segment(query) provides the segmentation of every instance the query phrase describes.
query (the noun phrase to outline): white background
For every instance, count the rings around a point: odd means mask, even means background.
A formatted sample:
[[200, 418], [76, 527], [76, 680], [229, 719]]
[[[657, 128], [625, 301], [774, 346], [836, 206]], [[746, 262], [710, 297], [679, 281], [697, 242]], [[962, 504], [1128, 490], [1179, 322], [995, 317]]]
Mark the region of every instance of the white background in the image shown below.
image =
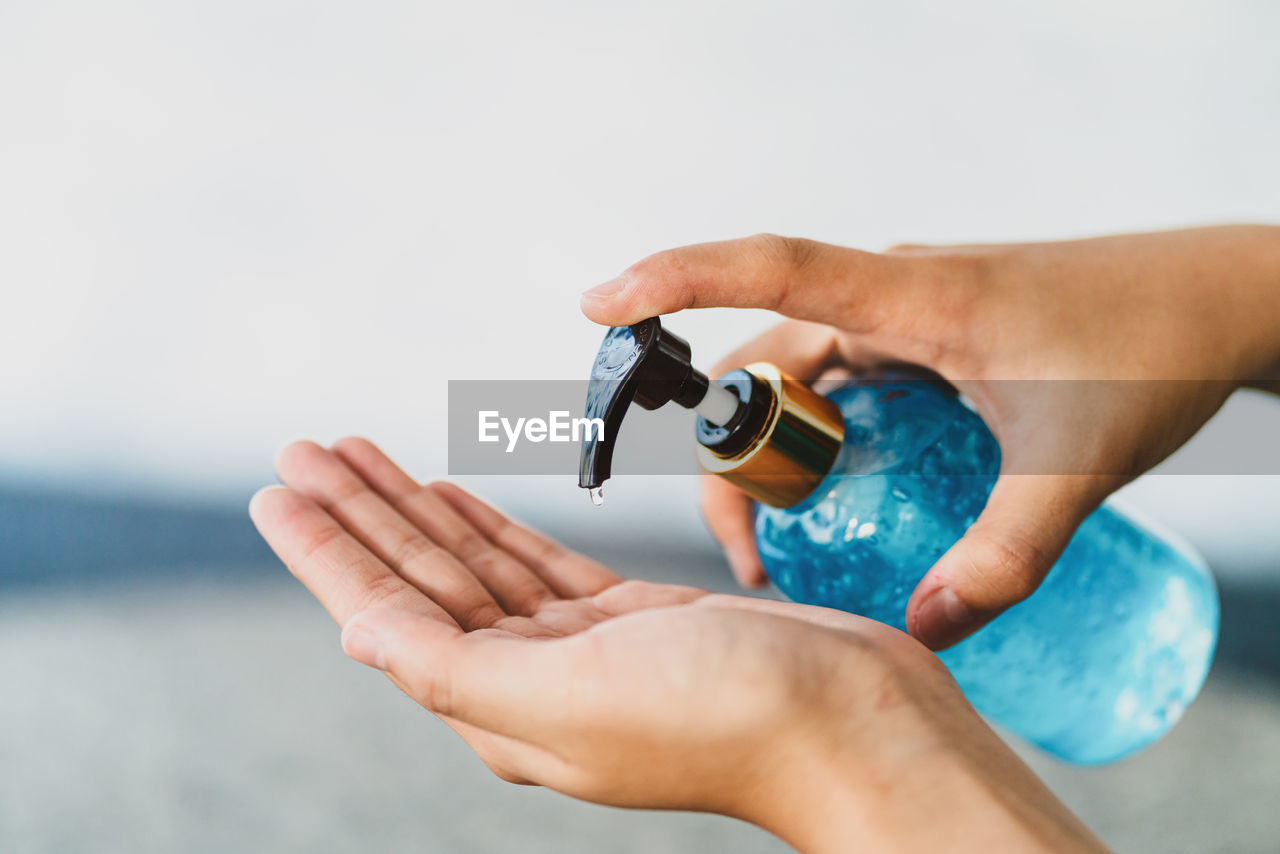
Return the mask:
[[[582, 378], [601, 334], [577, 313], [577, 294], [650, 252], [673, 245], [772, 230], [874, 249], [894, 242], [1040, 239], [1223, 221], [1280, 221], [1280, 5], [1257, 0], [921, 3], [674, 2], [614, 3], [44, 2], [0, 5], [0, 469], [52, 482], [229, 496], [269, 477], [270, 455], [287, 438], [362, 433], [379, 440], [424, 477], [445, 472], [445, 382], [451, 378]], [[1148, 478], [1133, 497], [1217, 554], [1276, 556], [1277, 478]], [[561, 524], [658, 525], [689, 535], [697, 530], [688, 478], [614, 484], [618, 498], [594, 518], [569, 476], [562, 480], [490, 479], [482, 490]], [[692, 313], [672, 323], [706, 363], [768, 320], [753, 312]], [[1280, 420], [1273, 402], [1255, 401], [1256, 416]]]

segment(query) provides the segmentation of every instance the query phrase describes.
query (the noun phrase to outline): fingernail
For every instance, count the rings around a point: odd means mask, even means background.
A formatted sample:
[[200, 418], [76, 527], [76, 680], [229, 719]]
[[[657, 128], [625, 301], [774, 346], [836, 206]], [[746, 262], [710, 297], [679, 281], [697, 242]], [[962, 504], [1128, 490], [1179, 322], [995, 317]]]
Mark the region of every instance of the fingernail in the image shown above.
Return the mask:
[[975, 628], [975, 616], [968, 606], [948, 587], [940, 587], [924, 599], [915, 611], [913, 634], [928, 647], [935, 650], [945, 649], [969, 635]]
[[625, 284], [621, 278], [616, 278], [594, 287], [584, 292], [583, 296], [589, 297], [595, 299], [607, 299], [612, 297], [619, 293], [623, 288]]
[[377, 634], [362, 626], [349, 623], [342, 633], [342, 645], [345, 652], [349, 657], [370, 667], [380, 670], [385, 670], [385, 662], [380, 638]]

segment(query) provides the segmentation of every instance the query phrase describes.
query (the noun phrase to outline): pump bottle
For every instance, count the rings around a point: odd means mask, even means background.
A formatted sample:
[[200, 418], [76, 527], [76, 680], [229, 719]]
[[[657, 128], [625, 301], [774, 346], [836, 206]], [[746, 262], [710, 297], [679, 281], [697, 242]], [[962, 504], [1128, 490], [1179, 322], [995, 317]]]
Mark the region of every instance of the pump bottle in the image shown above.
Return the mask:
[[[696, 436], [700, 466], [734, 484], [757, 501], [756, 544], [770, 579], [794, 601], [846, 610], [905, 630], [906, 603], [916, 583], [981, 513], [999, 470], [1000, 448], [985, 424], [953, 391], [935, 383], [905, 376], [850, 382], [825, 397], [766, 363], [755, 363], [712, 382], [692, 367], [688, 343], [651, 318], [632, 326], [610, 328], [593, 365], [585, 414], [604, 420], [604, 433], [583, 443], [579, 483], [596, 497], [611, 472], [612, 453], [623, 418], [632, 402], [651, 410], [672, 402], [697, 411]], [[1172, 727], [1205, 681], [1218, 635], [1217, 591], [1203, 561], [1189, 546], [1107, 503], [1086, 519], [1037, 592], [940, 656], [977, 710], [1053, 755], [1082, 765], [1114, 761], [1158, 739]]]

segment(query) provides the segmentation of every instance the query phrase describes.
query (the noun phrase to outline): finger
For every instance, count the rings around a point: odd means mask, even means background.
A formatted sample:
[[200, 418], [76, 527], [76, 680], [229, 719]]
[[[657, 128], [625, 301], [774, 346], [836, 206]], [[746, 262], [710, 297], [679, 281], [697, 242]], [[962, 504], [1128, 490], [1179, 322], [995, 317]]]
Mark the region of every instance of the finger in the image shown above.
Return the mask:
[[759, 588], [764, 586], [768, 579], [755, 543], [754, 524], [755, 509], [752, 499], [736, 487], [715, 475], [701, 476], [700, 501], [702, 515], [709, 532], [721, 547], [734, 577], [745, 588]]
[[[531, 779], [515, 771], [511, 762], [503, 761], [508, 754], [520, 754], [522, 748], [536, 749], [510, 737], [493, 733], [476, 726], [445, 715], [435, 715], [470, 746], [490, 770], [506, 782], [523, 785], [534, 785]], [[383, 673], [395, 686], [408, 695], [409, 689], [393, 673]]]
[[[508, 736], [495, 733], [446, 715], [435, 715], [458, 735], [476, 754], [489, 770], [505, 782], [520, 785], [540, 785], [536, 768], [554, 757], [546, 750]], [[388, 672], [387, 677], [412, 699], [409, 689]]]
[[477, 755], [489, 770], [503, 781], [517, 785], [542, 786], [544, 780], [553, 775], [553, 769], [563, 766], [563, 761], [550, 750], [516, 739], [490, 732], [445, 716], [438, 716], [458, 734]]
[[[559, 766], [560, 760], [548, 750], [508, 736], [499, 734], [443, 714], [436, 714], [438, 718], [453, 730], [477, 755], [490, 771], [504, 781], [519, 785], [539, 785], [549, 770]], [[399, 680], [394, 673], [384, 672], [389, 680], [412, 699], [410, 688]]]
[[376, 493], [337, 456], [313, 442], [295, 442], [283, 449], [276, 460], [277, 472], [284, 483], [311, 498], [391, 568], [444, 609], [465, 629], [488, 627], [500, 621], [508, 615], [480, 581], [450, 553], [417, 528]]
[[947, 551], [916, 587], [907, 605], [906, 623], [911, 634], [935, 651], [946, 648], [968, 636], [1005, 610], [1033, 593], [1061, 554], [1080, 523], [1099, 504], [1101, 480], [1085, 475], [1001, 475], [982, 513], [962, 538]]
[[914, 243], [897, 243], [883, 250], [885, 254], [896, 255], [905, 255], [925, 253], [936, 251], [939, 247], [934, 245]]
[[491, 506], [457, 486], [447, 482], [435, 482], [428, 487], [445, 499], [493, 542], [515, 556], [534, 571], [561, 597], [574, 598], [594, 596], [607, 588], [620, 582], [622, 578], [601, 564], [511, 520]]
[[913, 257], [881, 255], [801, 239], [761, 235], [748, 238], [689, 246], [649, 256], [614, 279], [583, 294], [581, 308], [592, 321], [615, 326], [635, 323], [647, 317], [693, 308], [717, 306], [767, 308], [798, 319], [821, 321], [839, 317], [850, 330], [874, 323], [887, 299], [903, 299], [903, 291], [927, 285], [929, 277], [919, 275], [920, 267]]
[[[792, 377], [808, 381], [818, 378], [838, 361], [835, 330], [828, 325], [791, 320], [778, 324], [721, 360], [714, 369], [714, 377], [756, 361], [770, 361]], [[759, 588], [767, 582], [767, 576], [757, 551], [754, 534], [754, 506], [749, 496], [717, 477], [709, 476], [702, 479], [701, 494], [702, 515], [710, 532], [722, 548], [735, 578], [746, 588]]]
[[534, 572], [514, 556], [496, 545], [436, 492], [419, 484], [367, 439], [347, 438], [335, 443], [334, 452], [418, 529], [462, 562], [509, 614], [527, 616], [536, 613], [542, 604], [556, 597], [556, 593]]
[[345, 530], [311, 499], [296, 491], [283, 487], [268, 487], [258, 492], [250, 502], [250, 516], [263, 537], [295, 576], [310, 590], [341, 626], [353, 615], [371, 607], [386, 606], [426, 616], [446, 625], [457, 626], [444, 610], [399, 576]]
[[345, 652], [357, 661], [387, 672], [418, 702], [432, 712], [502, 735], [538, 745], [556, 723], [567, 721], [573, 710], [559, 703], [574, 680], [565, 639], [534, 641], [505, 637], [489, 631], [464, 632], [409, 612], [377, 607], [353, 617], [344, 628], [342, 640]]

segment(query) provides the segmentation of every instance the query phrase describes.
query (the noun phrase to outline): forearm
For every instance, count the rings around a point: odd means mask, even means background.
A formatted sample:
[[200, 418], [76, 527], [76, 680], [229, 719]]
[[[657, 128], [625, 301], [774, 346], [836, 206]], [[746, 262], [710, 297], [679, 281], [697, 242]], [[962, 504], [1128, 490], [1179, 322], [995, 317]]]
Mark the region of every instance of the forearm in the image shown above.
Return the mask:
[[[1242, 379], [1245, 384], [1280, 392], [1280, 228], [1273, 225], [1240, 225], [1219, 229], [1206, 229], [1216, 233], [1208, 243], [1216, 255], [1208, 256], [1207, 262], [1219, 261], [1222, 273], [1218, 278], [1235, 302], [1236, 333], [1242, 353]], [[1224, 285], [1229, 279], [1235, 287]]]
[[1211, 303], [1220, 301], [1231, 322], [1226, 327], [1226, 345], [1234, 344], [1239, 353], [1239, 379], [1246, 385], [1280, 391], [1280, 226], [1228, 226], [1195, 230], [1183, 233], [1191, 236], [1187, 248], [1199, 258], [1187, 257], [1187, 265], [1198, 270], [1206, 299], [1200, 304], [1208, 317], [1214, 314]]
[[940, 741], [887, 739], [891, 754], [873, 758], [864, 749], [855, 756], [830, 745], [798, 756], [775, 788], [761, 794], [769, 801], [750, 818], [806, 854], [836, 854], [853, 850], [904, 852], [984, 852], [1007, 850], [1034, 852], [1097, 852], [1107, 850], [1089, 831], [984, 724], [978, 742], [967, 741], [963, 749]]
[[1256, 321], [1247, 327], [1255, 331], [1257, 341], [1255, 361], [1258, 370], [1246, 377], [1246, 386], [1280, 394], [1280, 227], [1257, 227], [1247, 231], [1248, 247], [1253, 250], [1253, 263], [1244, 270], [1246, 280], [1258, 295]]
[[[1076, 241], [1022, 246], [1015, 255], [1027, 269], [1017, 268], [1008, 280], [1021, 292], [1023, 279], [1050, 283], [1054, 290], [1032, 289], [1029, 296], [1038, 301], [1058, 299], [1050, 316], [1053, 323], [1086, 306], [1081, 334], [1096, 333], [1089, 345], [1119, 353], [1116, 373], [1122, 376], [1228, 380], [1244, 384], [1273, 377], [1280, 366], [1280, 226], [1232, 225], [1102, 237]], [[1161, 349], [1144, 351], [1143, 340]], [[1055, 269], [1070, 270], [1070, 276], [1055, 275]]]

